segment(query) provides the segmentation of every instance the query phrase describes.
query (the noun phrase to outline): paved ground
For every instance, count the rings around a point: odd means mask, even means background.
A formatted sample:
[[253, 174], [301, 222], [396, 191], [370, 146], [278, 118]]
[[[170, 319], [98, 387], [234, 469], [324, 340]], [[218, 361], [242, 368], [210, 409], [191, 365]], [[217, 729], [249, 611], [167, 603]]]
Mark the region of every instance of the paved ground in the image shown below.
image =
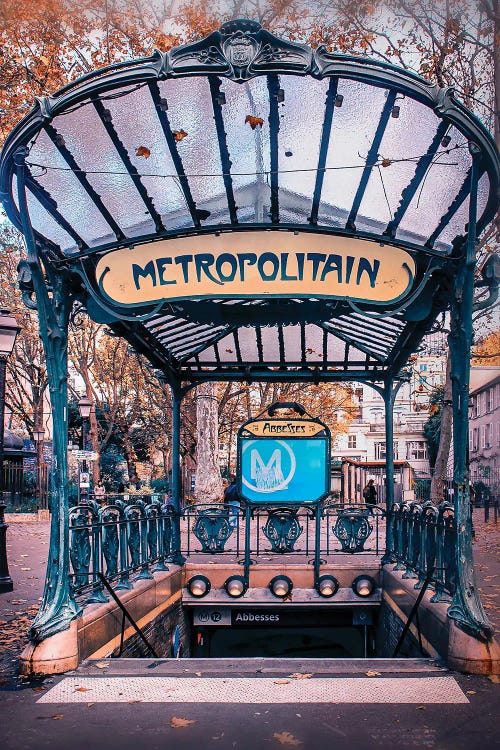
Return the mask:
[[[3, 750], [37, 750], [44, 747], [53, 750], [124, 750], [142, 748], [162, 750], [212, 747], [216, 750], [293, 747], [312, 750], [334, 747], [339, 750], [365, 750], [384, 746], [392, 749], [431, 748], [438, 750], [492, 750], [500, 747], [500, 686], [495, 678], [442, 674], [455, 679], [465, 703], [434, 703], [422, 682], [422, 703], [345, 703], [337, 693], [328, 694], [320, 702], [306, 703], [308, 691], [321, 687], [314, 677], [301, 679], [279, 670], [265, 675], [273, 680], [260, 703], [247, 703], [241, 684], [230, 682], [224, 693], [231, 702], [219, 703], [193, 702], [174, 703], [171, 696], [164, 702], [150, 702], [127, 694], [119, 697], [120, 703], [92, 701], [93, 682], [71, 683], [64, 682], [68, 677], [39, 680], [24, 680], [16, 676], [17, 659], [24, 642], [24, 635], [42, 592], [48, 546], [48, 525], [11, 523], [8, 530], [9, 562], [15, 588], [13, 594], [0, 594], [0, 699], [1, 703], [0, 744]], [[476, 569], [488, 614], [500, 630], [498, 583], [500, 579], [500, 526], [485, 525], [476, 513]], [[280, 687], [290, 691], [289, 679], [299, 679], [304, 691], [303, 701], [299, 690], [294, 703], [278, 702]], [[360, 672], [349, 677], [360, 680], [358, 694], [366, 693], [366, 681], [373, 678], [373, 695], [380, 695], [379, 676]], [[77, 695], [79, 703], [50, 703], [50, 690], [54, 687]], [[91, 666], [99, 679], [104, 680], [113, 667], [106, 662]], [[199, 693], [207, 689], [217, 692], [217, 682], [205, 685], [205, 674], [194, 672], [200, 678]], [[121, 676], [130, 684], [125, 670], [133, 668], [121, 661]], [[391, 674], [386, 678], [397, 681], [408, 678], [407, 674]], [[416, 680], [426, 680], [436, 673], [410, 675]], [[228, 680], [227, 669], [209, 676]], [[293, 662], [288, 662], [286, 669], [294, 672]], [[396, 688], [402, 690], [406, 683], [398, 682]], [[117, 698], [121, 690], [113, 683]], [[141, 663], [142, 676], [148, 667]], [[301, 663], [299, 674], [306, 671]]]

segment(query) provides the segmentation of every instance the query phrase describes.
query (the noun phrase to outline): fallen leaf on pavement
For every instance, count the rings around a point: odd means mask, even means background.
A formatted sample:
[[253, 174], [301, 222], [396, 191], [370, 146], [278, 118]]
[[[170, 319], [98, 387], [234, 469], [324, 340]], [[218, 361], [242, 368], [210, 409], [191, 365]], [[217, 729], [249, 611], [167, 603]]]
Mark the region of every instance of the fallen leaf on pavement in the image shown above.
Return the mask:
[[75, 687], [75, 692], [86, 692], [91, 690], [90, 688], [82, 687], [77, 687], [76, 689]]
[[368, 670], [365, 674], [369, 677], [380, 676], [381, 674], [380, 672], [372, 670]]
[[283, 732], [279, 733], [274, 733], [273, 738], [275, 739], [282, 745], [298, 746], [302, 744], [302, 742], [296, 738], [289, 732]]
[[94, 704], [95, 706], [94, 702], [90, 702], [88, 703], [87, 704], [88, 708], [91, 708]]
[[426, 706], [422, 706], [424, 705], [420, 706], [417, 706], [417, 710], [426, 710]]
[[279, 679], [274, 681], [274, 684], [280, 685], [289, 684], [291, 680], [287, 679]]
[[191, 720], [179, 717], [172, 717], [171, 721], [170, 722], [170, 726], [174, 728], [179, 728], [186, 727], [192, 724], [196, 723], [196, 720]]
[[470, 690], [466, 691], [466, 694], [469, 695], [475, 695], [476, 693], [476, 691], [474, 690]]
[[308, 679], [313, 677], [313, 673], [294, 673], [288, 676], [291, 678], [296, 679]]
[[109, 662], [98, 662], [94, 665], [96, 668], [103, 669], [109, 666]]
[[50, 717], [54, 720], [60, 720], [65, 716], [62, 714], [57, 714]]

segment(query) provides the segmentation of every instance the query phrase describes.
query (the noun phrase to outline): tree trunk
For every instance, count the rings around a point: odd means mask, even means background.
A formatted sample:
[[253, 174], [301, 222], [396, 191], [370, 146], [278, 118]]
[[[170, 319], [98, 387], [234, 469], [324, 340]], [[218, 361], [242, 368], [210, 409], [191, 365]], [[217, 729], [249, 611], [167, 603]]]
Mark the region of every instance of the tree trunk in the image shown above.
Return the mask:
[[445, 498], [446, 477], [451, 443], [452, 439], [452, 392], [451, 369], [451, 358], [448, 353], [443, 400], [443, 404], [441, 414], [441, 423], [439, 445], [433, 474], [431, 484], [431, 499], [435, 504], [442, 502]]
[[128, 433], [124, 433], [123, 445], [125, 457], [129, 479], [129, 484], [135, 484], [138, 480], [136, 465], [136, 455], [131, 441]]
[[213, 502], [222, 498], [222, 483], [219, 466], [218, 415], [218, 404], [216, 396], [216, 386], [212, 383], [203, 383], [198, 386], [196, 398], [197, 408], [197, 434], [196, 467], [194, 497], [197, 502]]

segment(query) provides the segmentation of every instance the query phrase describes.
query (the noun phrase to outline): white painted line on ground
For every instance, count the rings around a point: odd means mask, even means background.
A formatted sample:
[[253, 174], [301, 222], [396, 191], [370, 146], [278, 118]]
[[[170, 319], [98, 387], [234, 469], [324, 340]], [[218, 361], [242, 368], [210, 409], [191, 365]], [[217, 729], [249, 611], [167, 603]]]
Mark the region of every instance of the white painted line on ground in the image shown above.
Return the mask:
[[470, 703], [453, 677], [445, 676], [414, 678], [311, 678], [307, 679], [281, 678], [229, 678], [153, 677], [77, 677], [65, 677], [39, 699], [37, 703], [125, 703], [137, 701], [151, 703], [263, 703], [268, 704], [333, 703], [427, 704]]

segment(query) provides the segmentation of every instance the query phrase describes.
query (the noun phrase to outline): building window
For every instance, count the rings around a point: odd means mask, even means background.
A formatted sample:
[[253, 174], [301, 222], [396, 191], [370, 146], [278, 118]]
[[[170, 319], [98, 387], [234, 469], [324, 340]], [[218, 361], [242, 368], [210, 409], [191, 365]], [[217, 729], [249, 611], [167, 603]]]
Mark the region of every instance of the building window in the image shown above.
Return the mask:
[[472, 396], [472, 415], [474, 419], [478, 416], [478, 400], [477, 396]]
[[409, 441], [406, 445], [406, 450], [407, 454], [406, 456], [407, 460], [424, 460], [428, 458], [427, 449], [427, 445], [425, 441]]
[[492, 447], [492, 443], [493, 427], [492, 423], [489, 423], [485, 425], [485, 447], [488, 448]]
[[358, 446], [356, 444], [357, 440], [357, 436], [355, 435], [348, 435], [348, 448], [351, 449], [355, 448]]
[[493, 401], [493, 389], [491, 388], [486, 391], [486, 412], [488, 413], [492, 411], [493, 407], [492, 403]]
[[480, 426], [480, 445], [481, 449], [487, 448], [486, 447], [486, 425], [484, 424]]
[[471, 449], [474, 451], [478, 451], [479, 447], [479, 430], [476, 426], [472, 431], [472, 438]]
[[[383, 442], [377, 442], [374, 444], [375, 454], [375, 460], [386, 460], [386, 445], [385, 441]], [[397, 460], [398, 458], [398, 443], [394, 441], [393, 445], [393, 449], [394, 459]]]

